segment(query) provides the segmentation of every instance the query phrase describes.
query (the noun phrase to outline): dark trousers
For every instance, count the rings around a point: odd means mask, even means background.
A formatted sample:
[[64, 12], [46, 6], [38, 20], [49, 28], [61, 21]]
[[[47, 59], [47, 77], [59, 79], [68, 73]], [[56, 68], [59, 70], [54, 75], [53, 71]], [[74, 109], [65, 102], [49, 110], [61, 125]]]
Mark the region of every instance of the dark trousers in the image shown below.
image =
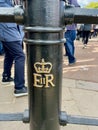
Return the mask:
[[24, 76], [24, 71], [25, 57], [22, 47], [22, 41], [15, 41], [13, 42], [3, 42], [4, 49], [5, 51], [4, 64], [4, 68], [3, 77], [8, 76], [6, 77], [10, 77], [11, 75], [11, 69], [13, 64], [13, 60], [15, 62], [14, 67], [14, 77], [15, 89], [22, 89], [20, 88], [24, 87], [25, 80], [23, 79], [25, 79]]
[[83, 43], [86, 44], [87, 44], [89, 39], [90, 31], [83, 31]]

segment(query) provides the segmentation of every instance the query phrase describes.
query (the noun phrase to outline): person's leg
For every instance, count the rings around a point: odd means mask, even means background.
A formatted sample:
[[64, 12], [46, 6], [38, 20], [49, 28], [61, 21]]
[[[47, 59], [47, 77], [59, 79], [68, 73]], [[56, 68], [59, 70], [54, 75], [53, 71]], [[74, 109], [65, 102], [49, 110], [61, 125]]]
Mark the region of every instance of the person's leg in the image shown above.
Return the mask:
[[[24, 83], [25, 83], [25, 75], [24, 75], [24, 69], [26, 69], [24, 67], [25, 66], [25, 56], [23, 52], [22, 46], [21, 48], [19, 44], [16, 44], [17, 47], [16, 47], [18, 50], [16, 51], [16, 54], [15, 54], [15, 89], [21, 89], [24, 86]], [[18, 49], [19, 48], [19, 49]]]
[[86, 33], [87, 32], [83, 31], [83, 44], [85, 44], [85, 41]]
[[76, 38], [76, 32], [77, 31], [73, 30], [69, 33], [71, 33], [70, 36], [71, 34], [71, 39], [72, 51], [73, 57], [75, 53], [74, 39], [75, 41]]
[[86, 48], [86, 31], [83, 31], [83, 49]]
[[75, 63], [76, 61], [76, 59], [74, 55], [75, 55], [75, 50], [74, 41], [76, 37], [76, 31], [75, 30], [71, 30], [70, 33], [70, 40], [71, 38], [70, 43], [70, 48], [73, 48], [69, 50], [73, 50], [71, 52], [71, 56], [69, 58], [69, 63]]
[[13, 58], [11, 54], [10, 56], [9, 50], [6, 46], [6, 44], [3, 44], [4, 50], [5, 50], [4, 61], [3, 72], [2, 76], [3, 76], [2, 82], [9, 82], [14, 80], [11, 78], [11, 70], [13, 62]]
[[76, 40], [80, 40], [81, 35], [81, 31], [79, 30], [77, 30], [77, 33]]
[[89, 39], [90, 31], [86, 31], [86, 35], [85, 44], [87, 45]]
[[68, 52], [66, 48], [66, 41], [64, 44], [65, 49], [65, 53], [64, 56], [68, 56]]
[[[14, 75], [15, 73], [14, 77], [15, 85], [15, 89], [21, 89], [24, 85], [24, 68], [25, 56], [23, 52], [22, 46], [22, 42], [20, 41], [17, 41], [13, 42], [8, 42], [4, 43], [4, 47], [5, 45], [7, 49], [7, 51], [9, 51], [10, 56], [13, 57], [14, 61], [15, 59], [15, 72]], [[6, 62], [6, 67], [8, 63], [9, 62]], [[10, 61], [10, 58], [9, 59]]]
[[69, 64], [74, 63], [76, 61], [74, 55], [74, 41], [76, 34], [74, 31], [74, 29], [73, 31], [71, 30], [72, 31], [67, 31], [66, 34], [65, 39], [66, 37], [66, 44], [65, 45], [68, 55]]

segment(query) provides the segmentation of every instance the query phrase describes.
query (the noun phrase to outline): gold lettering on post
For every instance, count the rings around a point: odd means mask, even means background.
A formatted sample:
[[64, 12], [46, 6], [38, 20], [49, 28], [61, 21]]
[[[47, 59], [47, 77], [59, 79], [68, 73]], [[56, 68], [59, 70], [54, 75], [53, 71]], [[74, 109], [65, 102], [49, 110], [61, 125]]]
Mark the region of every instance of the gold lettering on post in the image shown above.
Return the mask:
[[54, 87], [53, 81], [53, 77], [54, 78], [52, 74], [46, 75], [45, 73], [46, 81], [45, 87], [49, 87], [49, 84]]
[[42, 85], [42, 78], [40, 74], [38, 74], [34, 73], [34, 86], [38, 87], [42, 87], [41, 83]]
[[41, 87], [39, 88], [44, 87], [46, 88], [53, 87], [55, 86], [53, 82], [54, 78], [53, 74], [50, 74], [52, 68], [52, 64], [49, 62], [45, 62], [43, 58], [41, 62], [36, 62], [34, 65], [34, 66], [36, 73], [32, 74], [34, 75], [34, 85], [33, 83], [34, 87]]

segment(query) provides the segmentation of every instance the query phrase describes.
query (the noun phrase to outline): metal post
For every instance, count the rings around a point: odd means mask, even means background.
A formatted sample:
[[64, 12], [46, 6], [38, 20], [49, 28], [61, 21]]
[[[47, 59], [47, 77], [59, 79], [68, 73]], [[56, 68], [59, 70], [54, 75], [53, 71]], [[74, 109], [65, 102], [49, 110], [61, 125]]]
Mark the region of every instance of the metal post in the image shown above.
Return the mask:
[[[19, 121], [23, 120], [26, 123], [30, 123], [30, 130], [59, 130], [59, 123], [62, 125], [66, 125], [67, 123], [80, 124], [90, 125], [90, 124], [94, 125], [98, 125], [98, 118], [90, 118], [86, 117], [74, 116], [67, 115], [67, 117], [65, 113], [60, 112], [60, 98], [62, 82], [62, 49], [64, 41], [63, 38], [63, 28], [64, 24], [66, 25], [70, 23], [98, 23], [98, 10], [93, 9], [93, 10], [84, 9], [71, 7], [67, 8], [69, 7], [61, 8], [60, 10], [60, 0], [26, 0], [26, 5], [25, 14], [23, 10], [23, 9], [19, 7], [17, 8], [5, 8], [5, 11], [1, 11], [4, 9], [0, 6], [0, 22], [15, 22], [25, 24], [25, 28], [24, 29], [26, 33], [25, 37], [27, 53], [28, 82], [29, 92], [29, 114], [28, 116], [28, 111], [25, 112], [23, 117], [23, 113], [15, 114], [1, 114], [0, 116], [0, 120], [3, 121]], [[85, 21], [85, 18], [88, 18], [88, 21]]]
[[30, 114], [29, 112], [30, 120], [30, 130], [59, 130], [59, 87], [61, 87], [62, 73], [62, 46], [64, 41], [63, 40], [63, 30], [60, 26], [60, 0], [30, 0], [26, 1], [26, 12], [25, 12], [27, 19], [26, 17], [25, 26], [26, 36], [25, 40], [27, 44], [26, 46], [27, 50], [27, 59], [28, 77], [29, 97], [29, 108]]

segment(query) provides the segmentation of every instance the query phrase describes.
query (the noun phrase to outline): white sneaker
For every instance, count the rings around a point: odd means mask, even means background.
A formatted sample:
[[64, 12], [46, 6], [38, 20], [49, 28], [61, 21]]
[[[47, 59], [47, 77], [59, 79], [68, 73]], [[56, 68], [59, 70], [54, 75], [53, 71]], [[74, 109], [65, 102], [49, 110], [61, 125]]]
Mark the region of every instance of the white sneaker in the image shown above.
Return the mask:
[[83, 48], [84, 50], [87, 46], [88, 45], [84, 44]]

